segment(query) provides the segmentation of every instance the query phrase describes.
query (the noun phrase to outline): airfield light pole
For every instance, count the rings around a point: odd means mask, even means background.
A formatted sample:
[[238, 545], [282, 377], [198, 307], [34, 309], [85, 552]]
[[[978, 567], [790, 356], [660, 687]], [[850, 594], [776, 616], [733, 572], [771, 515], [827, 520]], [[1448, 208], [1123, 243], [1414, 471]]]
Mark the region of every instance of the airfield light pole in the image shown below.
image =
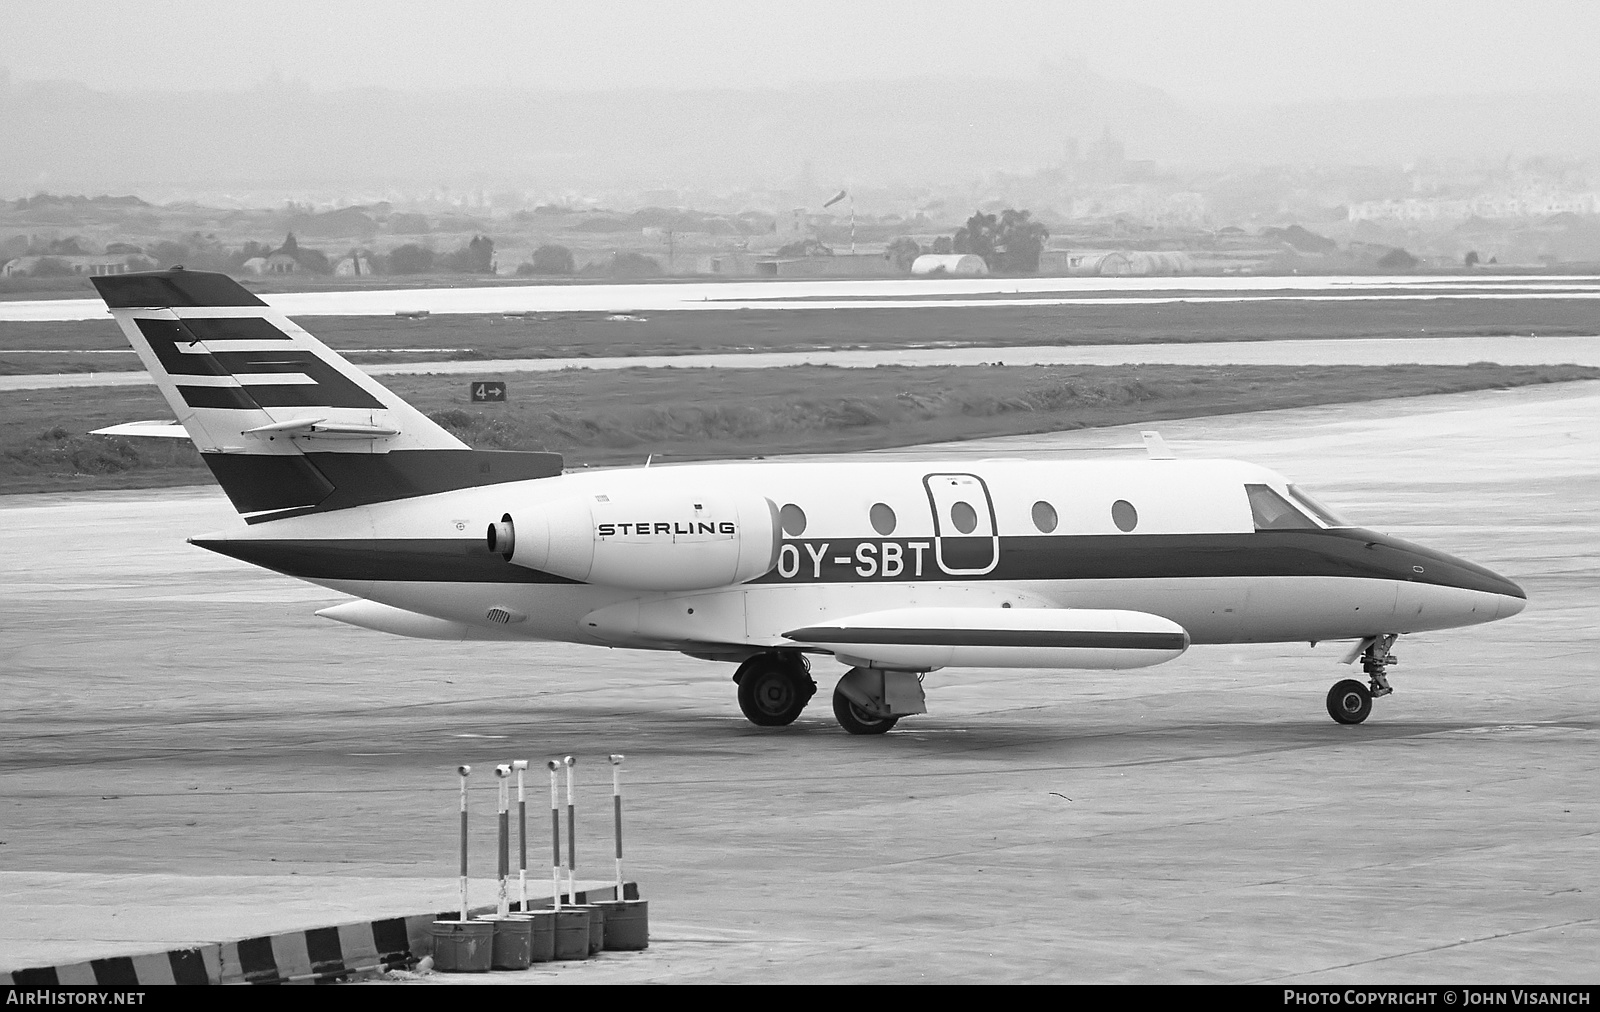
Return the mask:
[[498, 893], [497, 912], [502, 918], [509, 913], [508, 881], [509, 877], [509, 847], [508, 778], [511, 772], [511, 766], [504, 764], [495, 766], [495, 773], [498, 783], [497, 838], [497, 859]]
[[519, 860], [519, 909], [523, 914], [528, 912], [527, 881], [527, 809], [524, 788], [524, 774], [529, 765], [528, 760], [516, 760], [511, 765], [516, 772], [517, 786]]
[[552, 829], [552, 862], [553, 906], [558, 912], [562, 907], [561, 882], [562, 872], [558, 770], [562, 767], [558, 761], [550, 760], [547, 764], [550, 776], [551, 821]]
[[575, 876], [576, 872], [575, 839], [575, 810], [573, 776], [573, 768], [575, 764], [575, 756], [567, 755], [562, 759], [566, 770], [567, 821], [568, 834], [567, 863], [569, 901], [576, 906]]
[[459, 891], [460, 920], [464, 922], [468, 919], [468, 819], [467, 784], [471, 769], [471, 765], [459, 765], [460, 788]]

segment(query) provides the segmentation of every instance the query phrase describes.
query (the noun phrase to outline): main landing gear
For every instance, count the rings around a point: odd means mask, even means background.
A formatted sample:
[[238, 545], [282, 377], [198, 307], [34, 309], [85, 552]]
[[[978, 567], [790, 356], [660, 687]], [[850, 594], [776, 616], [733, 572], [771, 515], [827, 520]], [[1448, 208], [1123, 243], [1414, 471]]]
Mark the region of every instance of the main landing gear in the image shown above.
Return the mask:
[[740, 665], [732, 678], [738, 686], [738, 701], [743, 714], [755, 725], [767, 727], [785, 726], [794, 722], [818, 689], [809, 672], [809, 662], [798, 652], [788, 651], [757, 654]]
[[1399, 659], [1390, 652], [1398, 634], [1385, 634], [1364, 640], [1358, 648], [1364, 673], [1368, 676], [1369, 685], [1353, 679], [1341, 680], [1333, 686], [1327, 697], [1327, 711], [1338, 724], [1360, 724], [1370, 715], [1373, 700], [1393, 693], [1386, 674], [1387, 667], [1399, 663]]

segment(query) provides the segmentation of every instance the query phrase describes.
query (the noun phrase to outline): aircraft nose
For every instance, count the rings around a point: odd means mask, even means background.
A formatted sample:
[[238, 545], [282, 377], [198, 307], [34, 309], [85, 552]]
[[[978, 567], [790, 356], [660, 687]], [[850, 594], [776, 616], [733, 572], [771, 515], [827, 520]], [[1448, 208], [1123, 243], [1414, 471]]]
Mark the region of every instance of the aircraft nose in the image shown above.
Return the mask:
[[1519, 614], [1525, 609], [1527, 602], [1525, 594], [1520, 593], [1520, 588], [1517, 588], [1519, 594], [1515, 596], [1508, 594], [1500, 595], [1496, 619], [1504, 619]]

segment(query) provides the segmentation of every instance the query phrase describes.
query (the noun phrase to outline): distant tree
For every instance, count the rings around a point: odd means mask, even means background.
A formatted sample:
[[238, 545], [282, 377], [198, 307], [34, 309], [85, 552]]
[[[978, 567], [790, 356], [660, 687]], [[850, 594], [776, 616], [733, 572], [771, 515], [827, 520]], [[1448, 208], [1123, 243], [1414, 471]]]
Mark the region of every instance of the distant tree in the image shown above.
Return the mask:
[[524, 261], [517, 264], [514, 271], [515, 276], [522, 277], [533, 276], [538, 273], [533, 263]]
[[187, 245], [167, 240], [163, 240], [152, 245], [148, 251], [163, 268], [186, 264], [190, 257], [191, 250]]
[[922, 249], [915, 239], [908, 236], [900, 236], [889, 243], [885, 251], [885, 256], [895, 270], [902, 272], [909, 272], [915, 259], [922, 254]]
[[995, 215], [975, 212], [962, 227], [958, 229], [952, 238], [953, 253], [974, 254], [982, 257], [992, 271], [999, 266], [995, 250], [999, 221]]
[[289, 232], [286, 237], [279, 251], [288, 254], [292, 256], [297, 254], [299, 250], [297, 239], [293, 232]]
[[1395, 272], [1407, 271], [1417, 266], [1419, 260], [1401, 248], [1393, 248], [1377, 261], [1377, 266], [1384, 271]]
[[332, 274], [333, 264], [322, 251], [316, 249], [303, 247], [295, 250], [294, 257], [304, 272], [318, 274]]
[[946, 255], [954, 253], [954, 247], [952, 238], [948, 236], [940, 236], [935, 239], [929, 250], [931, 254]]
[[49, 254], [68, 256], [77, 255], [85, 255], [88, 251], [81, 244], [79, 236], [71, 236], [66, 238], [52, 240], [45, 252]]
[[386, 222], [389, 232], [397, 234], [427, 234], [431, 229], [428, 219], [424, 215], [407, 213], [396, 213], [390, 215]]
[[468, 243], [446, 255], [440, 264], [444, 269], [464, 273], [494, 273], [494, 241], [486, 236], [478, 235], [473, 237]]
[[546, 244], [534, 250], [530, 266], [532, 274], [567, 275], [575, 272], [575, 263], [571, 250], [564, 246]]
[[31, 273], [35, 277], [57, 277], [72, 276], [74, 272], [71, 266], [65, 260], [50, 256], [45, 256], [37, 261]]
[[1480, 262], [1479, 254], [1475, 251], [1469, 251], [1464, 258], [1464, 267], [1471, 268], [1478, 266]]
[[266, 244], [251, 240], [245, 242], [243, 246], [232, 252], [228, 258], [228, 269], [237, 271], [241, 269], [247, 261], [257, 258], [265, 258], [273, 252], [271, 247]]
[[998, 266], [1000, 270], [1016, 273], [1032, 273], [1038, 271], [1039, 259], [1049, 235], [1048, 230], [1040, 223], [1031, 219], [1031, 211], [1007, 209], [1001, 213], [996, 244]]
[[105, 252], [108, 254], [142, 254], [145, 252], [142, 247], [133, 244], [118, 242], [107, 244]]
[[611, 272], [614, 276], [625, 277], [636, 277], [655, 276], [661, 273], [660, 264], [653, 258], [636, 252], [626, 251], [615, 254], [611, 266]]
[[435, 254], [432, 249], [416, 244], [407, 244], [396, 248], [388, 254], [387, 263], [388, 272], [392, 274], [424, 274], [434, 270]]
[[787, 244], [777, 250], [775, 255], [782, 257], [799, 257], [832, 256], [833, 250], [816, 239], [808, 238]]

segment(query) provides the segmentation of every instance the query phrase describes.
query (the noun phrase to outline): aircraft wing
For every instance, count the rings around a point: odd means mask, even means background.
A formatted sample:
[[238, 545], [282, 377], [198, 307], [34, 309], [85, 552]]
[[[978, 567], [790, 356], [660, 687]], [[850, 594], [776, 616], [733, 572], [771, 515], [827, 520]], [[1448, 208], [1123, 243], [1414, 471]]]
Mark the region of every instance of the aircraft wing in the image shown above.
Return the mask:
[[929, 608], [894, 609], [861, 614], [789, 631], [783, 635], [794, 642], [831, 651], [842, 661], [862, 666], [927, 670], [946, 666], [1117, 669], [1148, 666], [1173, 659], [1188, 649], [1189, 636], [1182, 626], [1160, 616], [1136, 611], [1100, 609], [999, 608]]

